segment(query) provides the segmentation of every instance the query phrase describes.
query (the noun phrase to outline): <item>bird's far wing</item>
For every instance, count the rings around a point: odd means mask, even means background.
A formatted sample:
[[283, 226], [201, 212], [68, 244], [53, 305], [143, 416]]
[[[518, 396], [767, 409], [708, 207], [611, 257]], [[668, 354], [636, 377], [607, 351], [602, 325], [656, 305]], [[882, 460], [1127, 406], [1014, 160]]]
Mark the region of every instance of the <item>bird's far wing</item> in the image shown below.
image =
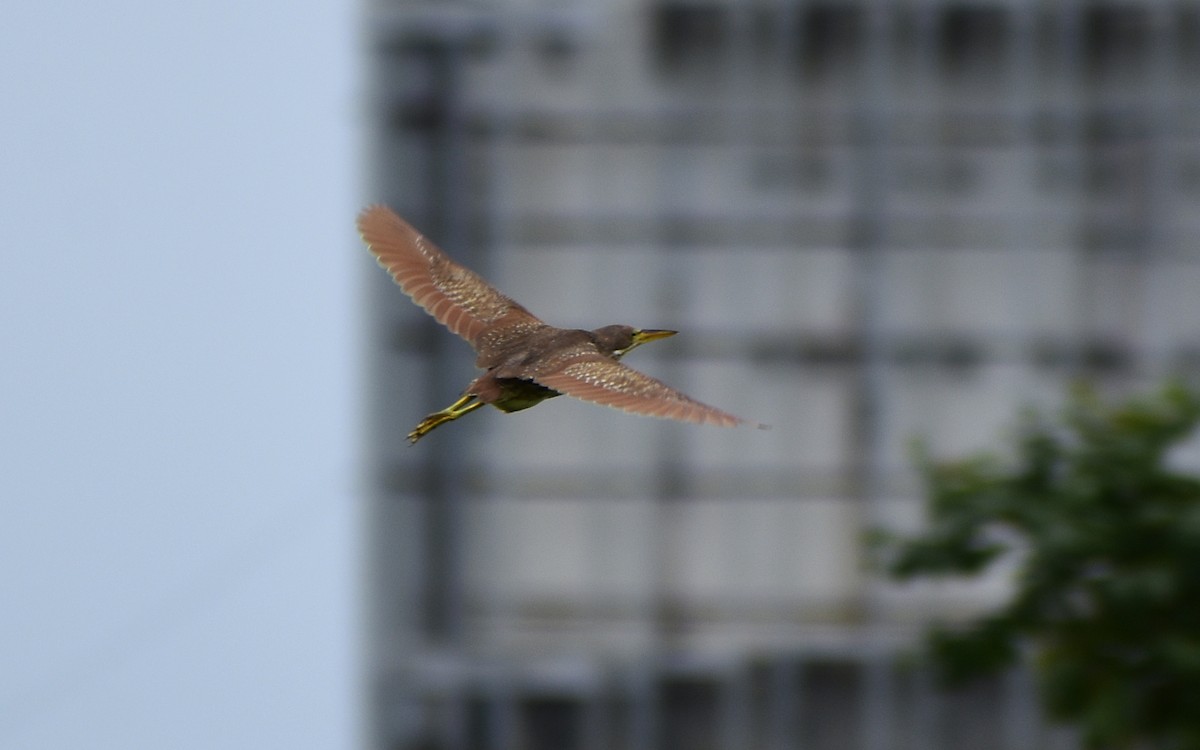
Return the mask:
[[537, 383], [578, 399], [621, 409], [631, 413], [703, 424], [730, 427], [745, 423], [756, 424], [695, 400], [656, 379], [600, 354], [575, 359], [563, 367], [548, 373], [539, 373], [533, 378]]
[[474, 345], [480, 333], [499, 320], [541, 322], [523, 307], [494, 288], [472, 271], [458, 264], [386, 206], [374, 205], [363, 210], [356, 219], [359, 232], [380, 265], [388, 271], [401, 289], [442, 324]]

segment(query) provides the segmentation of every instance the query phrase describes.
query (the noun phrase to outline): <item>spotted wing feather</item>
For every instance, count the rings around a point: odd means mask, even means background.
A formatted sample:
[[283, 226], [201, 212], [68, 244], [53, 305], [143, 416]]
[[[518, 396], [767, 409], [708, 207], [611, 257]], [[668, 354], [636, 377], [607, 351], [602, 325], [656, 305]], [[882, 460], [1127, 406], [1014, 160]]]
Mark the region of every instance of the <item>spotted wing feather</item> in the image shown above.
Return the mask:
[[387, 207], [376, 205], [364, 209], [358, 217], [357, 223], [360, 234], [381, 266], [386, 269], [404, 292], [442, 324], [474, 345], [482, 332], [501, 321], [512, 323], [541, 322], [520, 305], [494, 288], [472, 271], [457, 263]]
[[702, 424], [730, 427], [747, 422], [741, 418], [695, 400], [660, 381], [601, 354], [578, 358], [553, 372], [540, 373], [534, 378], [536, 382], [572, 397], [638, 414]]

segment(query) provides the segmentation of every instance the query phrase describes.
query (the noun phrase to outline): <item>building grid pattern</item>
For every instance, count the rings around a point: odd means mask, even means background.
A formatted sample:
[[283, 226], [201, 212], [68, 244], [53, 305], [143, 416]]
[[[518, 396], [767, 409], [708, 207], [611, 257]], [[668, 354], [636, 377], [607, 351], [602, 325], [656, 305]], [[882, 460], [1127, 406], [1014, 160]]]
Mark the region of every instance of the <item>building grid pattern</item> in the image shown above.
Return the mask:
[[920, 524], [920, 493], [907, 448], [918, 435], [940, 456], [992, 446], [1024, 405], [1054, 406], [1075, 376], [1121, 391], [1200, 367], [1198, 312], [1200, 195], [1200, 10], [1186, 2], [718, 0], [369, 4], [371, 199], [389, 203], [450, 253], [552, 324], [588, 328], [619, 322], [684, 332], [631, 356], [630, 362], [706, 401], [776, 426], [770, 433], [682, 427], [559, 399], [515, 416], [482, 411], [405, 450], [404, 433], [425, 413], [452, 401], [473, 375], [469, 349], [425, 317], [379, 273], [372, 277], [368, 641], [369, 739], [374, 748], [1073, 748], [1073, 736], [1040, 720], [1026, 673], [952, 694], [935, 688], [926, 669], [897, 660], [928, 616], [955, 618], [1004, 596], [1005, 570], [972, 585], [895, 587], [864, 567], [863, 530]]

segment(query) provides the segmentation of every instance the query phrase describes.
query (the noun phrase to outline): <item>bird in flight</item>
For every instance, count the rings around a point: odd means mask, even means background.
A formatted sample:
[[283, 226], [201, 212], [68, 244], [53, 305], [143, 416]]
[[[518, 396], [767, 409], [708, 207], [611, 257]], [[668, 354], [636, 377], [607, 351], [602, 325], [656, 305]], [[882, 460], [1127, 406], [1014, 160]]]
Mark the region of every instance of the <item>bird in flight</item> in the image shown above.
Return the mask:
[[505, 412], [519, 411], [561, 394], [643, 415], [728, 427], [746, 424], [767, 428], [696, 400], [654, 378], [623, 364], [620, 358], [639, 345], [674, 335], [676, 331], [611, 325], [589, 331], [551, 327], [465, 267], [457, 263], [386, 206], [375, 205], [362, 210], [357, 219], [358, 230], [373, 255], [405, 293], [443, 325], [472, 345], [477, 355], [476, 366], [486, 371], [469, 384], [455, 403], [424, 418], [407, 436], [413, 444], [437, 427], [489, 404]]

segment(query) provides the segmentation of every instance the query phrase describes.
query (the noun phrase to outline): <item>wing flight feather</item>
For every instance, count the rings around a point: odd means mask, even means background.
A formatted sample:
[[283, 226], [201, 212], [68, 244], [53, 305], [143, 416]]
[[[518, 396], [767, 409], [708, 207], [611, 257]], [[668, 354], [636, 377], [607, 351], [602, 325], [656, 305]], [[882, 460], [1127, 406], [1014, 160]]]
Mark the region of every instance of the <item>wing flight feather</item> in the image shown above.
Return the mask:
[[538, 383], [570, 396], [594, 403], [614, 407], [632, 413], [695, 423], [731, 427], [748, 421], [698, 401], [650, 376], [598, 353], [594, 356], [578, 358], [561, 368], [551, 372], [537, 374], [533, 379]]
[[472, 271], [457, 263], [386, 206], [374, 205], [365, 209], [359, 214], [357, 223], [359, 232], [380, 265], [389, 272], [401, 289], [442, 324], [474, 345], [479, 334], [498, 322], [540, 321], [523, 307], [497, 290]]

